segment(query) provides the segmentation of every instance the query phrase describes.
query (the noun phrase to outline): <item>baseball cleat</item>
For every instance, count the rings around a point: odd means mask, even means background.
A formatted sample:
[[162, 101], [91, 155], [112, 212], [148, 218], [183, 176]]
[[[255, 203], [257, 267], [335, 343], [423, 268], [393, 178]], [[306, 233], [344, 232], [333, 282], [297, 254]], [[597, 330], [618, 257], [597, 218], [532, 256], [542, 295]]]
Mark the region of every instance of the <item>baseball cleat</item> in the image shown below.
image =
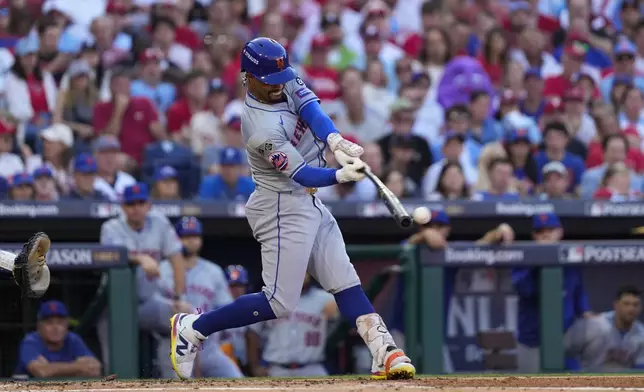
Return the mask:
[[415, 375], [416, 371], [415, 367], [411, 363], [411, 359], [405, 355], [402, 349], [393, 349], [386, 354], [384, 367], [386, 380], [412, 379]]
[[198, 352], [201, 348], [202, 342], [197, 336], [192, 326], [193, 322], [198, 319], [199, 315], [193, 314], [180, 313], [175, 315], [170, 319], [171, 341], [171, 347], [170, 356], [173, 369], [179, 378], [185, 380], [192, 377], [195, 360]]

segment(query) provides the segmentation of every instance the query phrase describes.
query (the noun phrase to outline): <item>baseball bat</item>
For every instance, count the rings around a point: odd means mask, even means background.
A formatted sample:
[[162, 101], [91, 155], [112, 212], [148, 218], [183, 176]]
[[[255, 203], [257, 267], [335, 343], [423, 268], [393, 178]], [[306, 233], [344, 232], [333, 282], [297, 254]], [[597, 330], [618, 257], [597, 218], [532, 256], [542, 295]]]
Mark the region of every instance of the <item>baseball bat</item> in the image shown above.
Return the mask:
[[361, 171], [373, 182], [385, 204], [397, 223], [402, 228], [407, 229], [411, 227], [412, 223], [412, 218], [396, 196], [393, 193], [367, 166]]

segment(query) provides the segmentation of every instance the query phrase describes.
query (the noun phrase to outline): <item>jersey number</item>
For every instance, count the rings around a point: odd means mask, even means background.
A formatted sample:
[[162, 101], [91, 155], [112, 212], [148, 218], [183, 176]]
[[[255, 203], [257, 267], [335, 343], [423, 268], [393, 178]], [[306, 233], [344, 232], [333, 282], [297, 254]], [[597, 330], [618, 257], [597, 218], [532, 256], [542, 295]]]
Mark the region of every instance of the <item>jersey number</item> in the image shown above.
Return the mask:
[[321, 336], [320, 332], [306, 332], [304, 336], [305, 344], [306, 347], [316, 347], [320, 346], [321, 342]]

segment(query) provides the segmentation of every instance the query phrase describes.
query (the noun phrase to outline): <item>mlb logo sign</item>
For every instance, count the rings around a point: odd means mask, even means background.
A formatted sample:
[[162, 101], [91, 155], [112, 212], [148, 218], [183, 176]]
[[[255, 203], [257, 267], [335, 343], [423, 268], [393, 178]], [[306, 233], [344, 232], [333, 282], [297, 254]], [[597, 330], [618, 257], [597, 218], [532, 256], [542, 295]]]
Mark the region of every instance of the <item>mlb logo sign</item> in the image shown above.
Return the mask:
[[286, 154], [282, 152], [278, 151], [270, 155], [269, 159], [272, 164], [276, 169], [280, 171], [284, 171], [288, 166], [288, 158]]
[[561, 246], [559, 253], [560, 261], [571, 263], [579, 263], [584, 261], [584, 246]]

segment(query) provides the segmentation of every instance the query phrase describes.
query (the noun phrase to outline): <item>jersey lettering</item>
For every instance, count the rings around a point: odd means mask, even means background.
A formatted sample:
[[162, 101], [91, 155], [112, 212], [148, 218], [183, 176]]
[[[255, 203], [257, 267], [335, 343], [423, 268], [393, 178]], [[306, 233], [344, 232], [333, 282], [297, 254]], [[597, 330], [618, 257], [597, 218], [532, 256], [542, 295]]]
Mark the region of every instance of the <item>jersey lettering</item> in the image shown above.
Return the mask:
[[305, 133], [308, 128], [306, 124], [302, 119], [298, 119], [293, 136], [291, 139], [291, 143], [293, 146], [297, 146], [300, 142]]

